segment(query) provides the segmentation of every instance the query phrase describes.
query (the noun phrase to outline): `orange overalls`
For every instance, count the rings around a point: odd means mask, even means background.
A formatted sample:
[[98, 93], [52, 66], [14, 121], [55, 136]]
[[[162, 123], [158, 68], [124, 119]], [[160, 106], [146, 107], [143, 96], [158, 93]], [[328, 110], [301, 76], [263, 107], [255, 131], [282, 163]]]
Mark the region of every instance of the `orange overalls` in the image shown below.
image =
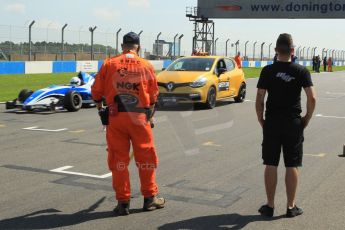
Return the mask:
[[328, 61], [328, 72], [332, 72], [332, 67], [333, 63], [332, 58], [329, 58]]
[[234, 59], [235, 59], [235, 61], [237, 64], [238, 68], [242, 68], [241, 63], [241, 57], [238, 55], [236, 55]]
[[154, 70], [151, 64], [134, 53], [128, 52], [113, 58], [106, 59], [95, 79], [95, 83], [92, 87], [92, 96], [95, 101], [100, 102], [104, 96], [109, 110], [109, 124], [106, 131], [106, 136], [108, 148], [108, 164], [109, 168], [112, 172], [113, 186], [118, 201], [129, 201], [131, 196], [129, 172], [128, 172], [130, 144], [132, 144], [136, 164], [139, 170], [139, 174], [141, 185], [141, 192], [145, 198], [152, 197], [158, 193], [155, 176], [155, 170], [158, 164], [158, 160], [155, 149], [152, 131], [147, 113], [150, 106], [155, 104], [158, 94], [158, 88]]

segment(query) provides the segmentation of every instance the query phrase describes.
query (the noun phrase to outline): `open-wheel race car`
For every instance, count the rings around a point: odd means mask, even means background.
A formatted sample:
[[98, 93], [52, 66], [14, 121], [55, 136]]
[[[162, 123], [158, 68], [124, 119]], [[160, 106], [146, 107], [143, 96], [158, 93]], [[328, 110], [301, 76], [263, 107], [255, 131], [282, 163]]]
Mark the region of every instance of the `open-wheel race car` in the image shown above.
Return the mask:
[[91, 87], [95, 79], [95, 74], [88, 74], [81, 71], [77, 76], [72, 78], [69, 85], [52, 85], [46, 88], [41, 89], [36, 91], [25, 89], [21, 90], [17, 98], [12, 101], [6, 102], [6, 109], [12, 109], [19, 108], [22, 110], [30, 111], [39, 110], [49, 110], [54, 111], [57, 109], [65, 109], [68, 111], [73, 112], [77, 111], [83, 107], [90, 107], [95, 105], [95, 103], [92, 99], [91, 94]]

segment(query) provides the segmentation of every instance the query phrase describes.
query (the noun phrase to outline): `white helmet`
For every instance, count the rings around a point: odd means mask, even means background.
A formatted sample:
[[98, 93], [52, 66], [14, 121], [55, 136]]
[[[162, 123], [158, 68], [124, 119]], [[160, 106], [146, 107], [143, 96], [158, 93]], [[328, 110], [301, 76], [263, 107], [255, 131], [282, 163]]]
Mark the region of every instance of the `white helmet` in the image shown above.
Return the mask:
[[70, 80], [70, 84], [72, 85], [76, 85], [80, 86], [81, 85], [81, 81], [80, 78], [76, 77], [74, 77]]

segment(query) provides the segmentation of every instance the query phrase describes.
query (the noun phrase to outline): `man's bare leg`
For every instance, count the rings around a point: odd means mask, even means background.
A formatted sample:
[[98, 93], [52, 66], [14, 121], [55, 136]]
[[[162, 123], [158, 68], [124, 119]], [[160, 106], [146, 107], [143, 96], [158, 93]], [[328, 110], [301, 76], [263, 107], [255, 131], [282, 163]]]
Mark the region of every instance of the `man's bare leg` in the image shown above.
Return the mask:
[[271, 207], [272, 208], [274, 208], [274, 199], [276, 190], [277, 182], [277, 168], [279, 168], [275, 166], [271, 166], [267, 165], [265, 169], [265, 173], [264, 173], [266, 193], [267, 197], [267, 205]]
[[290, 209], [294, 207], [295, 205], [295, 197], [297, 189], [298, 183], [298, 178], [299, 172], [297, 167], [287, 167], [286, 170], [285, 181], [286, 185], [287, 203], [287, 207]]

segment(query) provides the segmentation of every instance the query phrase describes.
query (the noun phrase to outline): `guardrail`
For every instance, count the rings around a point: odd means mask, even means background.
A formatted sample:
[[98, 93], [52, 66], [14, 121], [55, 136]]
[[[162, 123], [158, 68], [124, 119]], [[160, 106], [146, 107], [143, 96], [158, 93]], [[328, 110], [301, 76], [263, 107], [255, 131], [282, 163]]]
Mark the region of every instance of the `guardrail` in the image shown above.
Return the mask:
[[[97, 72], [100, 68], [104, 61], [25, 61], [18, 61], [10, 62], [4, 61], [6, 62], [0, 62], [0, 74], [27, 74], [50, 73], [63, 73], [84, 71], [85, 72]], [[254, 67], [259, 68], [274, 63], [271, 61], [243, 61], [241, 65], [245, 68], [249, 68]], [[169, 66], [173, 62], [170, 60], [163, 60], [159, 61], [150, 61], [153, 66], [155, 70], [160, 70]], [[311, 66], [311, 61], [299, 61], [298, 64], [306, 66]], [[334, 66], [345, 66], [345, 61], [335, 61]]]

